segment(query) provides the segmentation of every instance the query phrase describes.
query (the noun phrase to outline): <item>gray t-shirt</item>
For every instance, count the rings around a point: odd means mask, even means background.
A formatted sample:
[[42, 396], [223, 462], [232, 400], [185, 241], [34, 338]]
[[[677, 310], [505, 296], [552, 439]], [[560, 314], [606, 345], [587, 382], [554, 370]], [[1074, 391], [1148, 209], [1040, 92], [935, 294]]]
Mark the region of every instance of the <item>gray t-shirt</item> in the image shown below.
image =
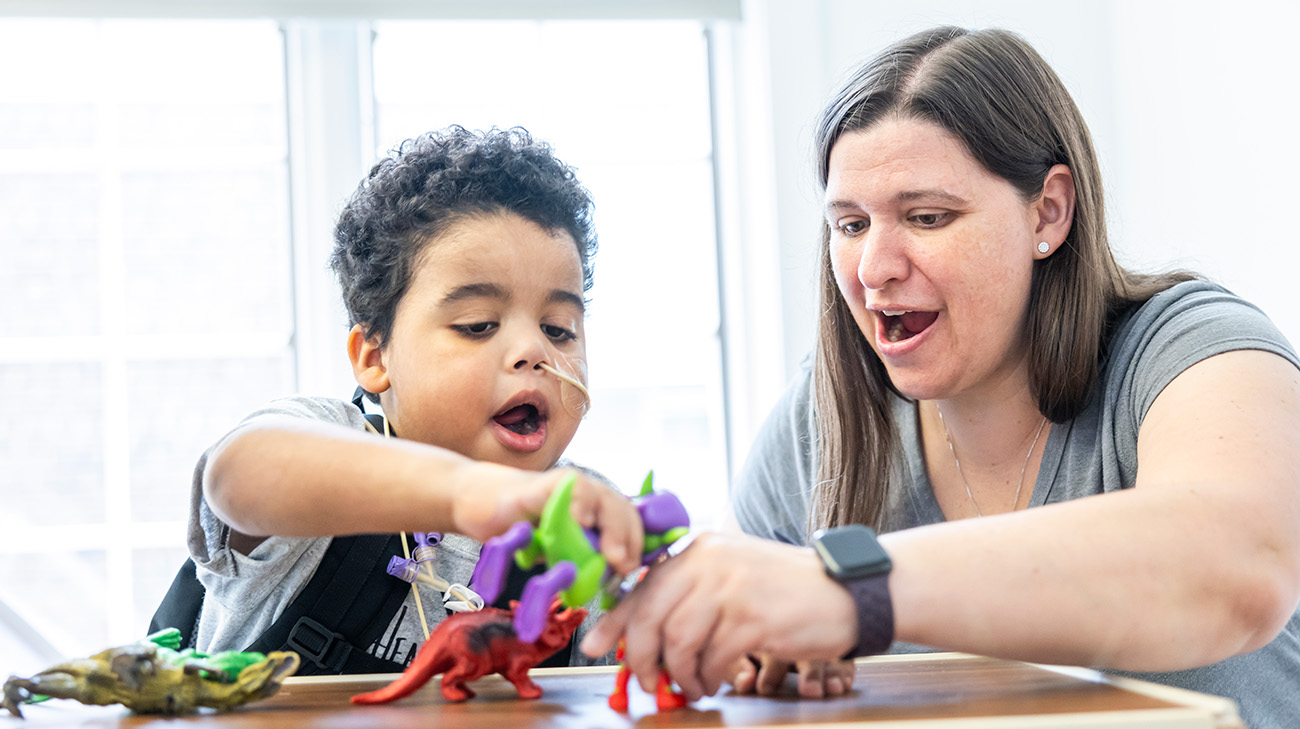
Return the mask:
[[[1224, 352], [1247, 349], [1274, 352], [1300, 368], [1294, 349], [1261, 311], [1216, 285], [1198, 281], [1180, 284], [1154, 297], [1118, 322], [1101, 374], [1098, 395], [1077, 418], [1051, 429], [1028, 508], [1135, 486], [1138, 430], [1149, 407], [1169, 381], [1195, 363]], [[805, 366], [797, 381], [773, 410], [753, 447], [731, 496], [740, 527], [749, 534], [794, 544], [806, 544], [814, 457], [810, 367]], [[1126, 675], [1235, 699], [1251, 729], [1290, 726], [1300, 717], [1300, 611], [1296, 612], [1278, 637], [1262, 649], [1201, 668], [1168, 673], [1130, 673]], [[929, 481], [921, 449], [915, 403], [894, 397], [890, 408], [903, 445], [898, 477], [890, 486], [882, 530], [886, 532], [945, 521]], [[925, 648], [899, 643], [891, 652], [911, 652]], [[1143, 609], [1135, 604], [1135, 617]]]
[[[246, 556], [228, 547], [230, 527], [218, 518], [204, 498], [203, 480], [206, 462], [220, 441], [201, 456], [193, 476], [187, 547], [206, 592], [196, 633], [195, 648], [201, 652], [244, 649], [266, 630], [309, 582], [332, 538], [307, 538], [269, 537]], [[353, 404], [339, 400], [296, 396], [276, 400], [245, 418], [241, 426], [262, 417], [289, 416], [337, 424], [366, 431], [363, 413]], [[367, 651], [373, 656], [407, 666], [423, 640], [423, 631], [414, 596], [409, 593], [388, 627]], [[448, 533], [436, 547], [437, 574], [449, 582], [468, 586], [482, 544], [465, 536]], [[441, 594], [431, 587], [420, 585], [420, 603], [430, 630], [446, 617]], [[610, 663], [609, 655], [593, 661], [576, 649], [571, 652], [570, 665], [597, 665]], [[578, 631], [578, 641], [598, 616], [595, 603], [586, 607], [591, 614]], [[412, 537], [407, 533], [408, 546], [415, 547]], [[375, 569], [384, 570], [386, 565], [376, 565]]]

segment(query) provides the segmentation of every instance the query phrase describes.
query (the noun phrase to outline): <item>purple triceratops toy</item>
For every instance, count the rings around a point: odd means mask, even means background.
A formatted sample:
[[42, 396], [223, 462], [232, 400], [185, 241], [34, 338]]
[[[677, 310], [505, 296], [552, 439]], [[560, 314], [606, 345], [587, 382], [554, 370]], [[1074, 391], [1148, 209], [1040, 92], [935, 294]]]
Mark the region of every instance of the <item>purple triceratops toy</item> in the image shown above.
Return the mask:
[[[576, 475], [567, 479], [553, 493], [545, 505], [536, 530], [526, 521], [517, 522], [504, 535], [490, 539], [484, 543], [470, 586], [488, 603], [495, 601], [505, 583], [511, 557], [522, 570], [544, 563], [549, 569], [528, 580], [514, 614], [515, 629], [521, 641], [530, 642], [540, 634], [556, 596], [568, 607], [582, 607], [600, 591], [602, 595], [601, 608], [611, 608], [621, 597], [619, 576], [614, 574], [599, 551], [599, 534], [580, 525], [571, 517], [570, 507]], [[668, 547], [689, 531], [689, 516], [679, 499], [670, 492], [654, 492], [652, 471], [644, 480], [641, 493], [632, 500], [641, 516], [645, 533], [642, 566], [652, 564], [667, 552]]]

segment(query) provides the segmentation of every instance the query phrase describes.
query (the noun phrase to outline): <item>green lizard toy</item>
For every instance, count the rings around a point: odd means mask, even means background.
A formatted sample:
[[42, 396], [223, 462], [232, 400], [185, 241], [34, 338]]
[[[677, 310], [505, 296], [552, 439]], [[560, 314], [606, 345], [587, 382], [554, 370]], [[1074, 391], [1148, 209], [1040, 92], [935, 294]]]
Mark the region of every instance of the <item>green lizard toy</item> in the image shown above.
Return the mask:
[[68, 698], [90, 705], [122, 704], [136, 713], [184, 714], [200, 707], [228, 710], [248, 702], [271, 696], [279, 690], [282, 680], [295, 672], [299, 663], [298, 654], [290, 652], [261, 653], [229, 651], [207, 655], [190, 649], [178, 651], [180, 635], [176, 629], [167, 629], [154, 634], [139, 642], [108, 649], [92, 656], [58, 664], [29, 678], [11, 676], [4, 684], [2, 705], [15, 716], [22, 718], [20, 705], [50, 698]]

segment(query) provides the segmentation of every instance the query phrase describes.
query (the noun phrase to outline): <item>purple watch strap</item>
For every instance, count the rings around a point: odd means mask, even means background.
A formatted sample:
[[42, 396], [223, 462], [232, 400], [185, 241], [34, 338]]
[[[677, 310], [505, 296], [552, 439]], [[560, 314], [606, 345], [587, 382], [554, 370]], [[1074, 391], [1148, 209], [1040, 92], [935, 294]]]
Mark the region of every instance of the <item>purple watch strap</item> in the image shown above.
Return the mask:
[[855, 604], [858, 626], [858, 643], [843, 659], [848, 659], [882, 653], [888, 649], [894, 639], [894, 617], [888, 583], [889, 572], [862, 578], [847, 580], [840, 583], [850, 594]]

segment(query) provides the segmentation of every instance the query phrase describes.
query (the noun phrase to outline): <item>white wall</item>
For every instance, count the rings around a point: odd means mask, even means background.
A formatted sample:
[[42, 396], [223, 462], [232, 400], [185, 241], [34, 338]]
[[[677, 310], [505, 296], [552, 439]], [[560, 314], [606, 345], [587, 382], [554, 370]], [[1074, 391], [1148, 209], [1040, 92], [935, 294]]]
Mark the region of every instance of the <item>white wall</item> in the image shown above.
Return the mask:
[[815, 250], [820, 208], [810, 156], [814, 121], [823, 101], [850, 68], [906, 34], [937, 24], [1008, 28], [1023, 34], [1058, 71], [1090, 124], [1106, 178], [1112, 242], [1122, 263], [1140, 269], [1184, 267], [1196, 269], [1260, 305], [1294, 343], [1300, 343], [1300, 305], [1295, 303], [1296, 263], [1300, 261], [1300, 123], [1300, 46], [1288, 32], [1300, 24], [1300, 4], [1283, 0], [1249, 0], [1231, 3], [1127, 1], [1065, 3], [1013, 0], [980, 3], [926, 0], [904, 3], [869, 0], [750, 0], [745, 14], [770, 44], [770, 85], [782, 290], [786, 372], [789, 377], [812, 344], [815, 298]]

